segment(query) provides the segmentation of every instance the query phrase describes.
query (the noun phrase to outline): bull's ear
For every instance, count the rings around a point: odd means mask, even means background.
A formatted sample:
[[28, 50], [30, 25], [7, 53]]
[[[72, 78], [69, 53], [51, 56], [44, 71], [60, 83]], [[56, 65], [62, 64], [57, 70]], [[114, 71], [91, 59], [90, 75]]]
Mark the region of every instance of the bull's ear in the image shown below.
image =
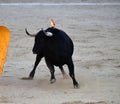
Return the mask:
[[53, 33], [49, 32], [45, 32], [45, 35], [49, 37], [52, 37], [53, 35]]

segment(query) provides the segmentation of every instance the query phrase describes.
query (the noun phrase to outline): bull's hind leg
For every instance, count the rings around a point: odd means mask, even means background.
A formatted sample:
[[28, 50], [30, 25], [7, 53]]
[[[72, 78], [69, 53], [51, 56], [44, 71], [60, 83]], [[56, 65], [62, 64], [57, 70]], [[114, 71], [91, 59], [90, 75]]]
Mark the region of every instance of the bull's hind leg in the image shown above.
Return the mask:
[[55, 82], [56, 82], [55, 76], [54, 73], [55, 72], [54, 65], [50, 63], [51, 62], [46, 59], [45, 60], [47, 65], [50, 71], [51, 75], [50, 82], [51, 84]]
[[60, 69], [62, 73], [64, 79], [68, 78], [68, 76], [65, 72], [63, 68], [63, 66], [59, 66]]
[[75, 78], [74, 69], [74, 65], [72, 59], [70, 59], [67, 65], [68, 65], [69, 73], [69, 74], [73, 81], [74, 88], [79, 88], [79, 85]]

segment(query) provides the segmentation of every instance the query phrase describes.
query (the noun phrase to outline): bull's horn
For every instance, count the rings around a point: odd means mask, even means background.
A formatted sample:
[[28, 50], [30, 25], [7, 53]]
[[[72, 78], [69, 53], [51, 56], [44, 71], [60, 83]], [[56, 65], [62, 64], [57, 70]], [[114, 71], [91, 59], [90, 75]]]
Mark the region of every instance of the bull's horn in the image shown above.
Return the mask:
[[49, 32], [45, 32], [45, 35], [49, 37], [52, 37], [53, 35], [53, 33]]
[[25, 27], [26, 34], [32, 37], [35, 37], [37, 35], [35, 34], [30, 34]]

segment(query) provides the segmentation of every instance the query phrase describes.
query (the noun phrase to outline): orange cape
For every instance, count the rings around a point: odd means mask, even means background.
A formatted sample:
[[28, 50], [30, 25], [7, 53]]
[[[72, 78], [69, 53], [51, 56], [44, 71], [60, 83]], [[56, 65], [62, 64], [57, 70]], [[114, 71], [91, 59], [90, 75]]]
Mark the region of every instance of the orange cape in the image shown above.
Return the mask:
[[4, 26], [0, 26], [0, 74], [2, 74], [3, 70], [4, 64], [6, 60], [8, 49], [8, 47], [10, 39], [10, 32], [8, 28]]

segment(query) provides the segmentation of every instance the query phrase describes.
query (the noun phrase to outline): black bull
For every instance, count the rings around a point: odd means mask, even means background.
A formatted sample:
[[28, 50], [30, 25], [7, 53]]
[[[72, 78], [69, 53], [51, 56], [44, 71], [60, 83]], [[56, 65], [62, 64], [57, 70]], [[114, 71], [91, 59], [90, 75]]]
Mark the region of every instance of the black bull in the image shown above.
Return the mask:
[[74, 87], [77, 88], [79, 87], [79, 85], [75, 78], [74, 70], [74, 66], [72, 58], [73, 50], [74, 50], [74, 46], [72, 41], [67, 34], [63, 31], [56, 28], [51, 28], [53, 27], [49, 28], [45, 30], [41, 30], [36, 34], [32, 34], [28, 33], [27, 29], [26, 28], [26, 33], [27, 35], [35, 37], [35, 43], [33, 49], [33, 53], [36, 54], [37, 54], [36, 59], [33, 70], [31, 72], [28, 79], [33, 79], [35, 72], [36, 68], [38, 65], [40, 61], [44, 56], [45, 60], [45, 61], [47, 65], [50, 70], [51, 75], [50, 82], [53, 83], [56, 81], [54, 73], [55, 71], [54, 66], [58, 66], [60, 69], [63, 75], [65, 75], [64, 68], [63, 70], [63, 65], [66, 64], [68, 66], [69, 72], [70, 77], [72, 78]]

